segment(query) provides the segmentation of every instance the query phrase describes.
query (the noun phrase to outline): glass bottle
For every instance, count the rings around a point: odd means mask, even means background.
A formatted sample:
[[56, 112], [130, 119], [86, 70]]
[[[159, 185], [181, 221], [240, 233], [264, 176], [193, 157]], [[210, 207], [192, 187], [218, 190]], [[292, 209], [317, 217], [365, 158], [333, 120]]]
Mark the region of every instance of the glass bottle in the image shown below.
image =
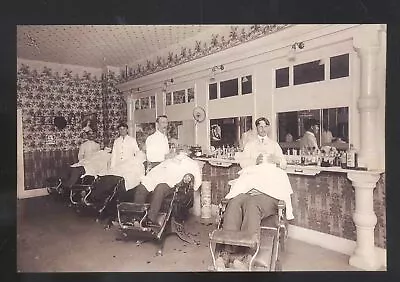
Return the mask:
[[348, 149], [346, 156], [347, 154], [346, 162], [347, 168], [354, 168], [358, 165], [356, 163], [357, 161], [357, 153], [353, 145], [354, 144], [350, 144], [349, 151]]

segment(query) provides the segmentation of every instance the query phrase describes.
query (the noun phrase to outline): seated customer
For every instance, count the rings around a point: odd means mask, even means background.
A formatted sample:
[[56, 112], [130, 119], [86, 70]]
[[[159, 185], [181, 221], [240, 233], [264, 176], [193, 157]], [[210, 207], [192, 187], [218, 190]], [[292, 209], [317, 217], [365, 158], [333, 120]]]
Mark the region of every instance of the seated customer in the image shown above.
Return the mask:
[[[278, 143], [270, 139], [267, 135], [270, 124], [266, 118], [262, 117], [255, 121], [257, 132], [257, 138], [252, 140], [247, 143], [242, 154], [239, 158], [240, 164], [243, 169], [239, 173], [239, 178], [230, 182], [231, 186], [230, 191], [225, 198], [230, 199], [224, 215], [223, 230], [240, 231], [250, 234], [256, 234], [260, 232], [260, 224], [263, 218], [276, 214], [278, 200], [284, 200], [287, 205], [287, 215], [288, 219], [293, 219], [290, 195], [293, 192], [287, 174], [283, 171], [286, 167], [286, 161]], [[217, 258], [216, 262], [217, 268], [224, 269], [227, 265], [231, 253], [235, 253], [237, 249], [230, 246], [221, 251], [221, 255]], [[235, 259], [233, 263], [235, 268], [240, 269], [247, 269], [248, 255], [241, 258], [244, 262], [239, 259]]]
[[100, 175], [106, 170], [107, 170], [110, 158], [110, 149], [100, 150], [100, 145], [93, 141], [94, 137], [93, 131], [84, 132], [84, 136], [85, 136], [89, 139], [81, 145], [78, 154], [78, 163], [73, 164], [69, 167], [61, 178], [63, 179], [62, 186], [68, 190], [76, 183], [78, 179], [86, 175], [94, 175], [92, 176]]
[[185, 174], [192, 174], [194, 177], [194, 190], [197, 190], [201, 184], [201, 173], [200, 168], [197, 162], [188, 157], [186, 153], [181, 152], [173, 158], [164, 161], [149, 171], [147, 175], [142, 177], [141, 184], [137, 186], [135, 194], [134, 203], [144, 204], [149, 193], [149, 192], [153, 192], [149, 211], [147, 216], [148, 224], [156, 224], [156, 219], [161, 207], [164, 198], [173, 192], [172, 187], [181, 182]]
[[79, 149], [78, 156], [78, 161], [89, 158], [92, 154], [97, 152], [100, 150], [100, 146], [97, 142], [93, 141], [94, 139], [94, 134], [92, 130], [87, 130], [89, 131], [85, 131], [82, 133], [84, 138], [88, 140], [81, 144]]

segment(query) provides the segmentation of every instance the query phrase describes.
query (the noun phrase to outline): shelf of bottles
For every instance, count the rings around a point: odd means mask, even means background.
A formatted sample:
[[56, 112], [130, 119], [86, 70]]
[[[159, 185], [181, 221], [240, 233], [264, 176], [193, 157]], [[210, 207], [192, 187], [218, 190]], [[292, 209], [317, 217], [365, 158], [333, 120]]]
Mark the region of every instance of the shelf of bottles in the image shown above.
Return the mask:
[[320, 149], [316, 148], [307, 148], [304, 150], [290, 149], [286, 149], [284, 153], [288, 166], [288, 173], [302, 174], [313, 175], [317, 174], [321, 171], [342, 172], [355, 171], [367, 171], [367, 168], [358, 166], [357, 156], [358, 156], [357, 152], [351, 144], [348, 150], [338, 150], [337, 148], [329, 146], [324, 146]]

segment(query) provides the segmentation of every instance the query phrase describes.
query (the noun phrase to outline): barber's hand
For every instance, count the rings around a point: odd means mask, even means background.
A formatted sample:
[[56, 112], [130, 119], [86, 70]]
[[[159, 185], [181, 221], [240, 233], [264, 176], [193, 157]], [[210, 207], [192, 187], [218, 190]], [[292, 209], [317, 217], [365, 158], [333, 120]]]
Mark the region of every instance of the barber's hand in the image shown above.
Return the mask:
[[263, 155], [261, 154], [259, 154], [256, 160], [256, 165], [261, 164], [263, 161]]

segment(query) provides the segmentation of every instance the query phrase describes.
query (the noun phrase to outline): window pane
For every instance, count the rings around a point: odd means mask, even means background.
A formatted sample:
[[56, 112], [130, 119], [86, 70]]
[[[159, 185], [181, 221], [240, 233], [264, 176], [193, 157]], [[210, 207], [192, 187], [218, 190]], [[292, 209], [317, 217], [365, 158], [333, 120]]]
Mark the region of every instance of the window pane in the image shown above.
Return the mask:
[[276, 88], [279, 88], [289, 86], [289, 67], [287, 67], [285, 68], [277, 69], [276, 72]]
[[230, 80], [220, 82], [220, 96], [221, 98], [233, 96], [238, 95], [238, 78]]
[[167, 93], [166, 94], [166, 103], [167, 107], [169, 105], [171, 105], [171, 93], [169, 92]]
[[212, 83], [214, 84], [209, 84], [209, 100], [216, 99], [217, 97], [217, 83]]
[[144, 98], [140, 98], [141, 102], [141, 109], [148, 109], [149, 107], [149, 97], [142, 97]]
[[252, 93], [252, 76], [250, 75], [247, 76], [243, 77], [242, 76], [241, 81], [242, 93], [243, 95], [246, 94]]
[[136, 99], [135, 104], [135, 110], [141, 109], [140, 108], [140, 99]]
[[334, 79], [344, 77], [348, 77], [349, 75], [349, 54], [345, 54], [343, 55], [336, 56], [330, 58], [330, 79]]
[[190, 88], [186, 91], [188, 91], [188, 102], [194, 102], [194, 88]]
[[173, 94], [173, 104], [180, 104], [185, 103], [185, 90], [180, 90], [178, 91], [174, 91]]
[[322, 81], [324, 80], [324, 64], [321, 64], [319, 60], [311, 62], [297, 65], [294, 66], [294, 85], [309, 83], [313, 82]]
[[150, 99], [150, 108], [155, 108], [155, 96], [151, 96]]

